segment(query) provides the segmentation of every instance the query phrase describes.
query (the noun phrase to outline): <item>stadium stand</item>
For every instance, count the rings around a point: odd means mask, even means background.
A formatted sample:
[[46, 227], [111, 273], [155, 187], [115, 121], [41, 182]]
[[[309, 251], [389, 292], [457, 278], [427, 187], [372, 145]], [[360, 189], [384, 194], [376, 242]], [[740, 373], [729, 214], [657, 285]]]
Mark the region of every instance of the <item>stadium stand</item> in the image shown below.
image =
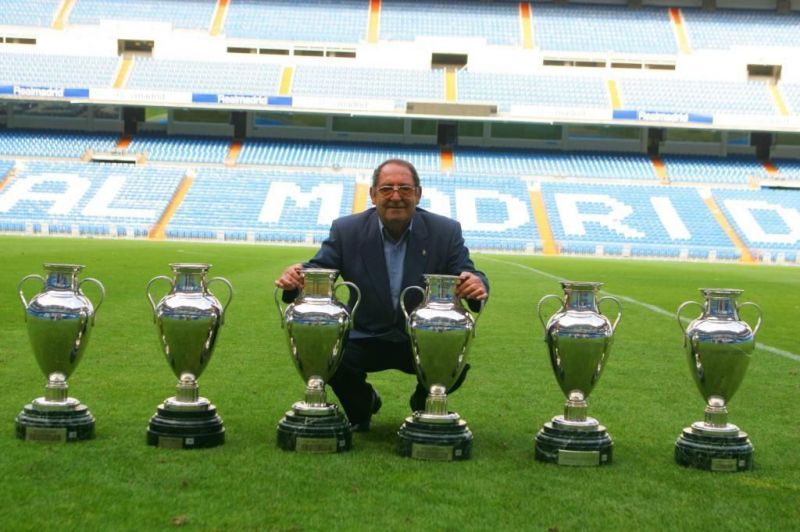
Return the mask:
[[533, 8], [533, 30], [536, 42], [542, 50], [563, 52], [649, 54], [675, 55], [678, 51], [676, 41], [670, 25], [668, 13], [664, 8], [644, 8], [632, 10], [624, 6], [571, 5], [567, 9], [564, 5], [546, 4], [535, 4]]
[[265, 95], [278, 93], [281, 70], [280, 65], [261, 62], [245, 61], [200, 61], [156, 59], [144, 57], [136, 59], [126, 85], [128, 89], [202, 92]]
[[511, 150], [498, 150], [456, 149], [455, 154], [455, 168], [458, 173], [469, 174], [475, 173], [489, 175], [496, 173], [504, 175], [535, 176], [543, 176], [559, 178], [567, 178], [571, 177], [597, 179], [655, 180], [656, 176], [649, 160], [646, 156], [637, 154], [610, 154], [590, 152], [586, 153], [555, 151]]
[[109, 151], [114, 148], [119, 137], [115, 134], [105, 133], [90, 134], [83, 132], [36, 130], [0, 130], [0, 155], [7, 156], [37, 157], [46, 158], [81, 158], [87, 150], [104, 151]]
[[[0, 232], [161, 239], [193, 239], [310, 244], [323, 240], [332, 218], [367, 207], [370, 171], [385, 158], [411, 159], [423, 175], [423, 207], [460, 220], [468, 246], [476, 250], [524, 253], [601, 254], [605, 256], [714, 260], [800, 262], [800, 207], [795, 187], [800, 181], [800, 81], [796, 73], [799, 13], [679, 7], [578, 4], [568, 2], [353, 0], [240, 0], [11, 2], [0, 13]], [[96, 153], [125, 164], [89, 163]], [[347, 46], [346, 59], [334, 47]], [[143, 42], [128, 37], [140, 31]]]
[[53, 21], [58, 7], [61, 2], [60, 0], [44, 0], [33, 2], [26, 0], [7, 0], [3, 2], [3, 7], [0, 11], [0, 26], [34, 26], [49, 27]]
[[337, 217], [351, 212], [355, 181], [354, 176], [346, 174], [302, 173], [291, 173], [271, 171], [201, 169], [198, 173], [189, 192], [167, 227], [167, 237], [262, 241], [286, 243], [310, 243], [318, 241], [327, 236], [331, 221]]
[[778, 47], [783, 48], [800, 47], [800, 32], [797, 31], [800, 26], [800, 13], [778, 13], [761, 10], [724, 10], [706, 11], [698, 9], [685, 8], [681, 10], [685, 23], [692, 48], [697, 49], [731, 49], [739, 47]]
[[244, 144], [237, 162], [241, 165], [260, 165], [284, 167], [335, 168], [364, 169], [371, 171], [384, 160], [391, 158], [401, 158], [414, 161], [419, 172], [435, 172], [439, 170], [439, 150], [431, 147], [410, 147], [394, 145], [380, 145], [361, 143], [317, 143], [289, 141], [249, 139]]
[[0, 84], [23, 85], [78, 88], [101, 87], [110, 87], [120, 58], [113, 56], [57, 55], [41, 54], [0, 53]]
[[69, 23], [77, 25], [90, 25], [99, 24], [104, 21], [128, 21], [170, 23], [175, 29], [187, 29], [204, 30], [208, 29], [217, 1], [215, 0], [78, 0], [70, 12]]
[[464, 102], [498, 103], [502, 110], [507, 112], [512, 110], [514, 106], [523, 105], [545, 108], [558, 108], [583, 109], [588, 108], [609, 109], [610, 105], [605, 82], [600, 76], [534, 75], [488, 73], [474, 73], [467, 70], [462, 70], [457, 73], [458, 100]]
[[674, 79], [626, 78], [619, 80], [618, 86], [623, 107], [656, 111], [709, 114], [720, 113], [772, 116], [777, 115], [777, 110], [769, 96], [767, 81], [754, 81], [744, 82], [689, 79]]
[[339, 0], [333, 3], [320, 0], [305, 1], [301, 3], [288, 0], [242, 0], [230, 3], [225, 23], [225, 33], [227, 37], [246, 39], [266, 39], [282, 41], [298, 41], [344, 43], [356, 43], [364, 39], [366, 32], [368, 12], [366, 2], [353, 0]]
[[133, 153], [144, 153], [149, 160], [156, 161], [215, 163], [222, 164], [226, 159], [231, 140], [217, 137], [183, 136], [174, 135], [170, 136], [158, 134], [141, 134], [134, 137], [126, 151]]
[[363, 99], [393, 100], [398, 107], [409, 100], [421, 99], [444, 100], [444, 73], [440, 70], [405, 69], [311, 65], [298, 65], [295, 74], [292, 95], [301, 97], [308, 96], [320, 98]]
[[434, 4], [409, 0], [383, 0], [381, 4], [381, 19], [380, 36], [382, 40], [395, 41], [414, 41], [421, 38], [454, 39], [481, 39], [490, 44], [516, 46], [521, 44], [519, 35], [518, 2], [501, 2], [489, 3], [466, 1], [453, 1]]
[[17, 166], [16, 175], [0, 194], [0, 213], [3, 223], [9, 224], [18, 230], [35, 233], [98, 236], [146, 236], [167, 205], [185, 170], [172, 168], [139, 167], [128, 165], [91, 164], [31, 161]]
[[729, 157], [725, 158], [715, 157], [683, 156], [669, 155], [663, 157], [668, 179], [672, 182], [721, 183], [747, 185], [754, 179], [765, 179], [769, 177], [761, 162], [752, 157]]

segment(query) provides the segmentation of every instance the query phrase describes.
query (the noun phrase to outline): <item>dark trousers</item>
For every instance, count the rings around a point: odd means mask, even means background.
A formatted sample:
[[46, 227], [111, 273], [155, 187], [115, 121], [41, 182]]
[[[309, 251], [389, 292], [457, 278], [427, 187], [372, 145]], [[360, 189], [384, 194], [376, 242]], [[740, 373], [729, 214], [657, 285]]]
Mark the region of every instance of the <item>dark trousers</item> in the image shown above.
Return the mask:
[[[349, 339], [345, 345], [341, 364], [329, 383], [351, 423], [361, 423], [370, 419], [373, 393], [373, 387], [366, 381], [367, 373], [393, 369], [416, 375], [415, 369], [413, 365], [410, 341], [398, 342], [387, 341], [377, 338], [364, 338], [360, 339]], [[448, 390], [448, 394], [456, 390], [464, 380], [468, 369], [467, 365], [456, 383]], [[418, 381], [414, 394], [424, 399], [428, 392]]]

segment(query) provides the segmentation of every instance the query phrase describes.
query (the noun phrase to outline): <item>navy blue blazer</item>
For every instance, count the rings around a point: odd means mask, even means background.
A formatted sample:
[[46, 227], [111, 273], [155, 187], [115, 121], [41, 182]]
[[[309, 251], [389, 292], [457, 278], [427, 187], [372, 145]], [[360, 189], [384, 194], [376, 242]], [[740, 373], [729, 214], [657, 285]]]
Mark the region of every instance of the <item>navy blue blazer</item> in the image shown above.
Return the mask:
[[[378, 215], [374, 207], [363, 212], [339, 218], [332, 223], [329, 236], [322, 244], [316, 255], [303, 266], [337, 269], [343, 279], [352, 282], [358, 286], [361, 292], [361, 301], [354, 317], [354, 329], [359, 337], [379, 337], [393, 330], [405, 333], [405, 318], [401, 309], [393, 307]], [[488, 293], [489, 285], [484, 273], [476, 270], [464, 242], [460, 224], [454, 220], [417, 207], [407, 245], [401, 289], [411, 286], [425, 287], [423, 274], [443, 274], [458, 275], [465, 270], [480, 276]], [[406, 294], [405, 305], [409, 312], [421, 303], [422, 295], [418, 290], [413, 290]], [[480, 309], [480, 302], [468, 301], [473, 310]], [[285, 293], [286, 300], [292, 300], [297, 294]], [[349, 306], [355, 302], [355, 297], [351, 296]]]

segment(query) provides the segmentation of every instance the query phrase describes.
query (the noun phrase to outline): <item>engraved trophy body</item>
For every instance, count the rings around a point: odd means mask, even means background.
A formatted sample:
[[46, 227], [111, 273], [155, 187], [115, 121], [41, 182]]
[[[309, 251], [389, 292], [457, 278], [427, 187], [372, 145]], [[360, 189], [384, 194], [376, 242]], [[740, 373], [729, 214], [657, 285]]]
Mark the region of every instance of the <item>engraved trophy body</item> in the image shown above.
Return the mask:
[[[359, 289], [355, 284], [344, 281], [337, 284], [338, 271], [333, 269], [303, 268], [304, 285], [296, 299], [285, 308], [281, 307], [278, 295], [280, 289], [275, 288], [274, 295], [282, 326], [286, 333], [290, 355], [298, 372], [306, 385], [304, 401], [296, 401], [277, 425], [277, 442], [279, 447], [285, 450], [302, 452], [330, 453], [347, 451], [351, 448], [352, 436], [349, 422], [336, 405], [328, 402], [325, 385], [334, 374], [342, 359], [343, 348], [361, 297]], [[355, 294], [355, 301], [351, 311], [335, 298], [336, 290], [341, 286], [348, 286]]]
[[[535, 439], [535, 458], [540, 461], [555, 463], [562, 465], [589, 466], [609, 465], [612, 460], [613, 441], [605, 429], [596, 419], [587, 415], [587, 398], [597, 383], [606, 365], [616, 329], [622, 314], [621, 305], [617, 299], [610, 296], [598, 298], [597, 294], [603, 283], [561, 281], [564, 297], [546, 295], [539, 302], [537, 311], [544, 330], [550, 361], [558, 384], [567, 398], [563, 414], [544, 424]], [[618, 313], [613, 323], [599, 311], [599, 304], [610, 299], [618, 305]], [[561, 308], [545, 322], [542, 312], [543, 305], [549, 298], [561, 301]]]
[[[211, 359], [226, 310], [233, 296], [233, 289], [229, 281], [221, 277], [206, 280], [210, 265], [202, 264], [177, 263], [170, 265], [175, 277], [157, 276], [149, 281], [146, 292], [153, 311], [162, 350], [178, 381], [175, 396], [170, 397], [158, 406], [157, 413], [150, 418], [147, 434], [147, 443], [161, 447], [192, 449], [217, 446], [224, 443], [225, 431], [222, 420], [217, 414], [216, 408], [207, 398], [199, 396], [199, 387], [197, 381]], [[156, 304], [150, 292], [151, 286], [160, 279], [170, 284], [170, 291]], [[228, 288], [229, 294], [227, 302], [223, 305], [208, 288], [213, 282], [220, 282]]]
[[[729, 423], [727, 405], [742, 381], [755, 346], [755, 337], [762, 323], [761, 307], [751, 302], [737, 304], [736, 300], [743, 291], [738, 289], [700, 289], [705, 299], [703, 305], [692, 300], [682, 303], [675, 314], [682, 332], [690, 370], [698, 389], [706, 402], [704, 421], [699, 421], [684, 429], [676, 442], [675, 457], [677, 463], [700, 469], [719, 471], [741, 471], [752, 469], [753, 447], [746, 433], [733, 424]], [[701, 315], [690, 322], [684, 331], [680, 313], [689, 305], [701, 306]], [[758, 320], [753, 328], [739, 318], [739, 310], [747, 305], [753, 308], [758, 312]]]
[[[398, 454], [419, 459], [443, 461], [468, 459], [471, 455], [473, 436], [466, 422], [458, 413], [449, 411], [447, 404], [447, 392], [458, 380], [464, 368], [475, 331], [476, 323], [484, 304], [475, 317], [461, 305], [460, 297], [455, 293], [460, 277], [451, 275], [425, 274], [426, 287], [410, 286], [404, 289], [400, 296], [400, 304], [406, 318], [407, 330], [411, 340], [412, 357], [419, 381], [429, 392], [423, 411], [413, 412], [399, 429], [397, 450]], [[423, 300], [421, 305], [409, 313], [405, 304], [405, 296], [411, 289], [423, 292]]]
[[[27, 440], [71, 442], [95, 438], [95, 419], [85, 405], [75, 398], [68, 395], [67, 379], [77, 367], [87, 346], [97, 310], [105, 297], [105, 289], [100, 282], [93, 278], [77, 279], [83, 266], [70, 264], [44, 264], [45, 276], [33, 274], [22, 278], [18, 291], [24, 310], [29, 339], [39, 366], [48, 379], [43, 397], [36, 398], [21, 411], [16, 419], [16, 433], [19, 438]], [[27, 302], [23, 292], [23, 286], [29, 279], [37, 279], [43, 283], [43, 290]], [[96, 306], [83, 294], [81, 288], [86, 281], [94, 284], [100, 289], [100, 298]]]

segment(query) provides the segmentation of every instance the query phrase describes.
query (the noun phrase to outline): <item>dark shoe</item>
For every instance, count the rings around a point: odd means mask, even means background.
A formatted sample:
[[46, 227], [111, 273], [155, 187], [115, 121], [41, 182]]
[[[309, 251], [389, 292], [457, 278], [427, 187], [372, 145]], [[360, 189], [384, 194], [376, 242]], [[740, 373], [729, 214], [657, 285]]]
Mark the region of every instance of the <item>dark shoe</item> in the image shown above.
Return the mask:
[[372, 394], [372, 398], [370, 412], [370, 416], [366, 420], [356, 423], [351, 424], [351, 432], [368, 432], [370, 429], [371, 419], [372, 415], [377, 414], [382, 406], [382, 400], [378, 392], [373, 387]]

